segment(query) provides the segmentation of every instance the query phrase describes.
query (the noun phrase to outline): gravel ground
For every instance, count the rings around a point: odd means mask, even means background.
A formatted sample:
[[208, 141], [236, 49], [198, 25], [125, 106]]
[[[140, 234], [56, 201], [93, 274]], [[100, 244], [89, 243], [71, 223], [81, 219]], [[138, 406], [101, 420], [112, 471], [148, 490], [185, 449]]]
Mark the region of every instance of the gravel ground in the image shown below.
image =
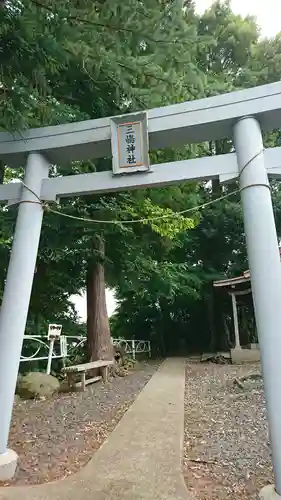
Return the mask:
[[246, 365], [242, 366], [195, 363], [188, 363], [186, 369], [185, 422], [185, 443], [183, 464], [185, 480], [189, 491], [193, 493], [196, 500], [240, 500], [251, 500], [256, 497], [256, 493], [265, 485], [273, 482], [264, 397], [262, 383], [257, 381], [247, 384], [247, 389], [242, 389], [233, 383], [235, 378], [259, 372], [259, 365]]
[[25, 401], [19, 400], [15, 402], [9, 443], [9, 447], [15, 450], [20, 457], [20, 465], [12, 484], [37, 484], [62, 478], [76, 471], [87, 462], [114, 428], [120, 419], [139, 393], [155, 372], [160, 363], [140, 363], [135, 371], [123, 378], [117, 378], [106, 384], [99, 383], [89, 386], [85, 392], [81, 392], [62, 394], [51, 399], [43, 401]]

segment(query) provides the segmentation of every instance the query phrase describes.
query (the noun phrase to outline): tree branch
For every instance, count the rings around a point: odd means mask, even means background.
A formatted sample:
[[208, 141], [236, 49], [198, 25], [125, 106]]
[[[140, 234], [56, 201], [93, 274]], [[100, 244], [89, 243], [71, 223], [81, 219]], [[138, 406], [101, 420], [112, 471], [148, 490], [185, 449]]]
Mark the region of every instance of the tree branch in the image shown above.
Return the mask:
[[[143, 74], [148, 77], [151, 78], [155, 79], [156, 81], [163, 82], [169, 85], [172, 85], [168, 78], [161, 77], [152, 73], [146, 72], [146, 71], [142, 69]], [[128, 66], [123, 63], [117, 61], [118, 66], [122, 67], [122, 68], [126, 69], [131, 72], [135, 70], [133, 68]]]
[[[154, 43], [160, 43], [168, 45], [171, 44], [181, 44], [189, 43], [188, 41], [172, 40], [156, 39], [147, 34], [137, 31], [133, 29], [127, 28], [112, 24], [103, 23], [96, 21], [91, 21], [87, 19], [74, 16], [63, 17], [68, 21], [75, 21], [79, 23], [106, 28], [115, 31], [130, 33], [138, 36], [143, 39], [147, 40]], [[52, 7], [45, 5], [38, 0], [31, 0], [31, 2], [38, 7], [46, 10], [54, 14]]]

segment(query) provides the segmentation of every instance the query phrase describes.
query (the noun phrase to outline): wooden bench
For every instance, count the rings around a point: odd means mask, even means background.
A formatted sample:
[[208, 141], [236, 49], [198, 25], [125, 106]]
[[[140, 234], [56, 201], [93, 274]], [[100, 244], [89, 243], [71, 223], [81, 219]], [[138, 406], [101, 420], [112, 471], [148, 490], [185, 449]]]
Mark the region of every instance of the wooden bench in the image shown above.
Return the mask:
[[[66, 367], [61, 371], [67, 375], [69, 388], [76, 387], [81, 387], [81, 391], [85, 391], [86, 385], [93, 383], [102, 379], [105, 383], [108, 379], [108, 370], [109, 366], [113, 365], [114, 361], [108, 361], [98, 360], [92, 362]], [[91, 377], [93, 378], [86, 379], [86, 372], [93, 369], [101, 369], [101, 376]], [[77, 374], [81, 375], [81, 382], [74, 382], [74, 375], [78, 375]]]

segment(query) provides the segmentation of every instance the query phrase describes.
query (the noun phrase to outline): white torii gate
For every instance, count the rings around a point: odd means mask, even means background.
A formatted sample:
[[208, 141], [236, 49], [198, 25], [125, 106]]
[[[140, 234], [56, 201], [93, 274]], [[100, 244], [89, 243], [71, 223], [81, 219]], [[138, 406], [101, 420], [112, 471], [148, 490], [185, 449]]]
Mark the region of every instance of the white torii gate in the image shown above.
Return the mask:
[[281, 126], [281, 82], [200, 100], [154, 109], [147, 111], [149, 145], [150, 149], [169, 147], [187, 143], [208, 141], [233, 136], [236, 153], [220, 156], [187, 160], [152, 166], [150, 171], [123, 176], [113, 176], [111, 172], [105, 172], [53, 178], [47, 178], [50, 165], [91, 158], [97, 158], [111, 155], [111, 133], [113, 120], [107, 118], [29, 130], [21, 134], [0, 133], [0, 158], [9, 166], [21, 166], [26, 162], [24, 186], [20, 183], [13, 183], [0, 186], [0, 200], [19, 204], [18, 214], [6, 283], [0, 314], [0, 479], [8, 479], [13, 476], [17, 460], [15, 452], [7, 449], [8, 436], [19, 363], [35, 268], [43, 215], [43, 210], [38, 198], [54, 202], [58, 197], [117, 191], [144, 187], [161, 186], [184, 181], [219, 178], [222, 183], [239, 177], [256, 319], [261, 352], [276, 491], [277, 499], [281, 493], [281, 335], [279, 331], [281, 323], [281, 269], [277, 238], [268, 179], [268, 175], [277, 178], [281, 176], [281, 148], [263, 149], [261, 130], [268, 131]]

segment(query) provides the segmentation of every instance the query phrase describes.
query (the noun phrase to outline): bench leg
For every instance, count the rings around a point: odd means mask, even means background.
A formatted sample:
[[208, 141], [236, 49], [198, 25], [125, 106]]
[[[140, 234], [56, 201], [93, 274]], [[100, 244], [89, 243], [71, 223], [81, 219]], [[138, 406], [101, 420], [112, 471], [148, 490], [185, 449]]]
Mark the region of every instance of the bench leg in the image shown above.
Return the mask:
[[71, 391], [72, 388], [72, 383], [73, 379], [72, 377], [72, 373], [67, 373], [67, 376], [68, 386]]
[[81, 391], [85, 391], [86, 387], [86, 372], [82, 372], [81, 377]]
[[101, 371], [102, 371], [102, 378], [104, 383], [108, 381], [108, 366], [104, 366], [106, 367], [103, 367]]

